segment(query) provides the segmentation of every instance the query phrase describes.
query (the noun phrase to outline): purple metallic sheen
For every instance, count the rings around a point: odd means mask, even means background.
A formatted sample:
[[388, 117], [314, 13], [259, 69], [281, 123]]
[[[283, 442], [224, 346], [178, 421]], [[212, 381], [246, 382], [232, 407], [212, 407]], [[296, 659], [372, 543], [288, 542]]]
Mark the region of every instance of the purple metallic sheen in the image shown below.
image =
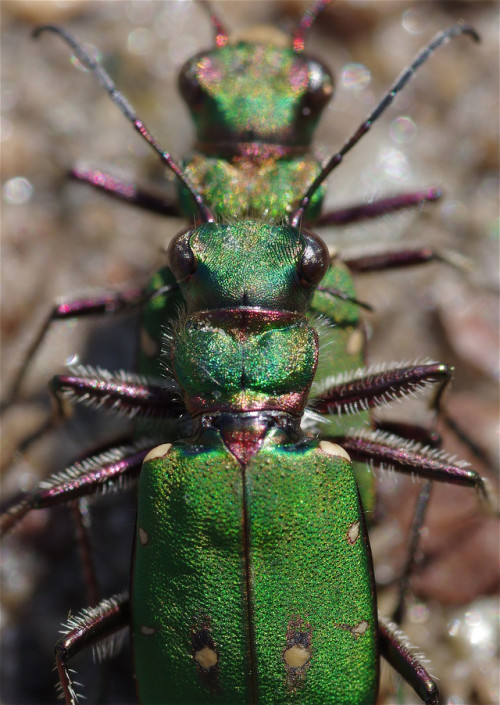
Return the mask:
[[84, 181], [103, 190], [110, 191], [114, 193], [131, 199], [136, 196], [137, 190], [134, 184], [122, 182], [117, 180], [109, 174], [100, 170], [80, 170], [76, 168], [71, 171], [71, 175], [78, 180]]
[[413, 688], [426, 705], [439, 705], [439, 690], [431, 676], [419, 660], [407, 638], [395, 624], [381, 618], [379, 622], [379, 641], [381, 653], [397, 670]]
[[143, 461], [150, 449], [146, 449], [115, 461], [104, 464], [100, 467], [91, 469], [80, 476], [64, 481], [53, 487], [35, 492], [31, 503], [38, 508], [51, 506], [60, 502], [60, 497], [64, 495], [64, 501], [91, 494], [97, 491], [105, 484], [126, 477], [130, 479], [138, 475], [142, 466]]
[[194, 146], [195, 150], [202, 153], [207, 156], [212, 156], [221, 157], [229, 160], [242, 157], [250, 161], [254, 160], [258, 163], [268, 159], [278, 159], [294, 155], [298, 156], [305, 154], [308, 150], [308, 145], [288, 145], [269, 142], [225, 142], [214, 140], [209, 141], [197, 141]]
[[77, 399], [85, 397], [86, 402], [106, 408], [115, 408], [136, 414], [159, 417], [177, 415], [183, 407], [172, 391], [162, 387], [137, 383], [116, 378], [110, 380], [99, 377], [88, 377], [59, 375], [53, 378], [52, 387], [57, 397], [61, 394], [70, 394]]
[[437, 481], [466, 486], [474, 486], [481, 488], [482, 480], [476, 472], [466, 467], [457, 466], [442, 459], [438, 456], [434, 457], [418, 450], [391, 446], [382, 442], [377, 442], [361, 437], [345, 437], [335, 439], [349, 454], [353, 460], [365, 462], [372, 462], [378, 465], [392, 466], [397, 471], [405, 473], [414, 473], [421, 477], [425, 477]]
[[69, 176], [74, 179], [82, 183], [86, 184], [107, 195], [134, 206], [167, 216], [179, 216], [180, 212], [177, 204], [171, 202], [161, 193], [156, 193], [126, 182], [119, 181], [109, 174], [98, 170], [80, 170], [75, 168], [69, 171]]
[[372, 408], [385, 401], [403, 397], [414, 390], [417, 386], [448, 379], [451, 375], [451, 369], [442, 363], [432, 363], [434, 364], [411, 366], [392, 369], [353, 379], [331, 387], [314, 399], [312, 405], [314, 410], [320, 413], [344, 413], [350, 411], [349, 407], [360, 405], [364, 408]]
[[433, 202], [437, 200], [441, 197], [442, 193], [439, 188], [431, 187], [426, 190], [399, 194], [395, 196], [381, 199], [368, 203], [360, 204], [326, 213], [319, 217], [315, 223], [316, 226], [329, 225], [344, 225], [378, 217], [382, 215], [411, 207], [416, 207], [426, 202]]
[[441, 435], [436, 430], [426, 428], [422, 426], [403, 422], [399, 422], [388, 420], [375, 420], [375, 426], [376, 430], [394, 435], [419, 443], [428, 447], [438, 449], [442, 448], [443, 442]]
[[268, 411], [276, 411], [299, 417], [303, 412], [306, 402], [306, 392], [295, 392], [276, 396], [267, 395], [265, 399], [259, 398], [249, 401], [250, 391], [243, 392], [234, 393], [228, 401], [224, 402], [208, 402], [205, 396], [200, 396], [186, 397], [186, 407], [191, 416], [195, 416], [208, 413], [220, 413]]
[[96, 314], [110, 312], [115, 312], [121, 309], [127, 309], [137, 305], [144, 299], [144, 292], [138, 288], [132, 290], [107, 294], [103, 294], [93, 297], [87, 297], [61, 303], [57, 305], [51, 318], [54, 319]]
[[257, 306], [251, 307], [242, 306], [237, 308], [216, 309], [199, 311], [191, 315], [192, 320], [207, 321], [214, 324], [221, 323], [228, 323], [233, 324], [237, 327], [246, 330], [256, 330], [261, 331], [265, 325], [273, 326], [277, 322], [287, 324], [291, 324], [304, 319], [304, 315], [300, 313], [276, 310], [264, 309]]
[[424, 247], [417, 249], [408, 249], [396, 251], [379, 253], [363, 256], [357, 258], [342, 260], [352, 272], [362, 273], [363, 272], [371, 272], [417, 265], [427, 263], [436, 259], [436, 255], [431, 248]]
[[78, 702], [71, 676], [71, 671], [67, 665], [68, 659], [87, 647], [115, 634], [129, 624], [130, 616], [130, 608], [128, 596], [120, 595], [103, 601], [95, 607], [86, 609], [78, 615], [68, 618], [67, 628], [62, 637], [57, 643], [55, 648], [56, 662], [61, 688], [61, 693], [67, 702]]

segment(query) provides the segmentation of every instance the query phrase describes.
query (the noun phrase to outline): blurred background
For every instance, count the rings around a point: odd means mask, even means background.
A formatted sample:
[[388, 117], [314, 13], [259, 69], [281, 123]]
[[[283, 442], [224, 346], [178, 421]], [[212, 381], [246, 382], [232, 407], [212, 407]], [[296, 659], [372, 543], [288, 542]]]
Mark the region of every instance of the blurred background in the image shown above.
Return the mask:
[[[337, 80], [336, 92], [317, 131], [315, 151], [325, 159], [338, 149], [414, 55], [437, 32], [464, 18], [482, 35], [480, 46], [464, 36], [438, 51], [328, 181], [326, 210], [430, 185], [443, 188], [441, 202], [344, 229], [321, 229], [320, 235], [348, 255], [428, 244], [454, 262], [358, 277], [358, 296], [376, 309], [365, 320], [369, 334], [368, 360], [374, 363], [438, 359], [455, 365], [456, 374], [447, 402], [449, 411], [486, 453], [482, 464], [444, 428], [446, 450], [468, 459], [496, 485], [498, 454], [498, 6], [497, 2], [399, 2], [372, 0], [361, 2], [335, 2], [323, 12], [306, 37], [306, 51], [329, 65]], [[185, 223], [128, 207], [66, 179], [66, 170], [75, 165], [106, 169], [123, 179], [173, 192], [172, 181], [97, 83], [71, 60], [71, 51], [53, 34], [31, 40], [34, 26], [58, 22], [75, 34], [101, 61], [165, 148], [178, 157], [188, 153], [193, 137], [190, 119], [177, 91], [178, 70], [190, 56], [213, 45], [213, 31], [205, 10], [194, 2], [10, 1], [0, 3], [2, 76], [2, 385], [4, 389], [56, 298], [144, 284], [165, 259], [160, 249]], [[414, 596], [404, 627], [414, 642], [429, 656], [443, 692], [443, 704], [480, 705], [498, 702], [498, 525], [483, 515], [473, 491], [442, 486], [434, 489], [419, 569], [413, 580]], [[60, 622], [84, 605], [85, 598], [69, 513], [64, 508], [28, 518], [4, 546], [2, 584], [2, 704], [54, 703], [53, 647]], [[3, 493], [5, 502], [94, 445], [116, 435], [122, 426], [113, 417], [78, 410], [64, 429], [36, 443], [27, 454], [15, 454], [18, 443], [48, 415], [47, 380], [73, 362], [94, 364], [114, 370], [133, 366], [136, 344], [131, 317], [57, 324], [52, 329], [35, 360], [22, 391], [22, 402], [5, 412], [2, 435]], [[389, 614], [418, 483], [380, 473], [380, 517], [372, 537], [382, 613]], [[133, 497], [106, 497], [93, 507], [95, 552], [105, 597], [126, 586], [134, 519]], [[230, 32], [263, 22], [290, 31], [310, 3], [223, 1], [214, 5]], [[89, 658], [77, 665], [88, 703], [96, 703], [104, 686], [106, 703], [135, 703], [129, 656], [126, 652], [97, 677]], [[386, 417], [432, 424], [427, 397], [383, 410]], [[379, 703], [417, 702], [388, 674], [384, 675]]]

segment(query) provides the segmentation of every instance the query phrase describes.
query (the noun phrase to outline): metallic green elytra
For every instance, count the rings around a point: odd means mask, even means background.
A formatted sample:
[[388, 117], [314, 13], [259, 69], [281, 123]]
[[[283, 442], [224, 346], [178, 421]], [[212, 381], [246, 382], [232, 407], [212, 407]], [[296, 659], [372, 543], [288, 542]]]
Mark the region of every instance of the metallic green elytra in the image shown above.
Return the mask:
[[192, 440], [153, 450], [141, 473], [132, 595], [134, 660], [141, 703], [285, 703], [353, 705], [375, 702], [378, 685], [375, 600], [370, 553], [356, 485], [348, 459], [325, 452], [314, 441], [291, 442], [282, 431], [268, 431], [256, 456], [243, 465], [227, 450], [216, 428], [209, 428]]

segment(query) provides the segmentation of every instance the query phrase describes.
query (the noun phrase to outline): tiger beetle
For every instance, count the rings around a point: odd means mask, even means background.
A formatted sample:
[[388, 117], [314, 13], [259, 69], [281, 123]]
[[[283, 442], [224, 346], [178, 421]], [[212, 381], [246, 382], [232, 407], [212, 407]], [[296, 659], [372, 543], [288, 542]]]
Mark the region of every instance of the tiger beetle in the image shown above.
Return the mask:
[[[142, 135], [180, 179], [183, 198], [192, 197], [203, 225], [180, 234], [168, 250], [171, 278], [139, 297], [152, 305], [174, 287], [184, 300], [187, 317], [176, 324], [169, 343], [163, 342], [184, 401], [180, 403], [172, 390], [128, 382], [126, 391], [113, 379], [57, 379], [58, 388], [78, 395], [100, 385], [94, 397], [102, 403], [160, 415], [187, 410], [193, 421], [189, 437], [150, 452], [141, 479], [141, 498], [148, 482], [156, 483], [159, 467], [166, 477], [153, 489], [180, 521], [167, 520], [166, 533], [157, 536], [166, 518], [153, 519], [140, 501], [132, 595], [161, 592], [173, 611], [152, 614], [145, 599], [133, 607], [134, 641], [141, 702], [158, 702], [166, 692], [175, 692], [174, 702], [256, 702], [372, 702], [376, 696], [376, 634], [382, 651], [410, 680], [427, 702], [437, 702], [434, 685], [416, 672], [420, 668], [395, 629], [382, 621], [377, 632], [369, 552], [362, 513], [348, 465], [346, 447], [354, 458], [380, 460], [437, 479], [481, 486], [480, 478], [407, 446], [402, 460], [401, 446], [365, 435], [340, 434], [325, 441], [313, 441], [299, 427], [317, 359], [316, 333], [304, 316], [313, 299], [325, 294], [358, 312], [359, 304], [353, 294], [335, 286], [325, 287], [325, 274], [338, 277], [319, 238], [300, 226], [301, 220], [327, 174], [363, 133], [362, 128], [301, 193], [298, 207], [294, 199], [281, 207], [281, 215], [289, 213], [286, 227], [249, 219], [247, 211], [236, 215], [232, 224], [223, 224], [232, 215], [212, 198], [192, 188], [193, 174], [176, 166], [118, 93], [112, 96]], [[424, 382], [450, 374], [444, 365], [431, 365], [352, 376], [325, 386], [315, 403], [316, 414], [324, 414], [383, 403], [388, 394], [403, 394]], [[110, 600], [71, 623], [71, 632], [59, 649], [60, 672], [67, 703], [74, 700], [65, 661], [68, 653], [82, 646], [74, 637], [84, 629], [84, 641], [94, 640], [128, 623], [129, 602], [122, 597]], [[60, 501], [87, 494], [128, 474], [135, 475], [147, 451], [142, 449], [126, 460], [106, 468], [98, 481], [94, 471], [77, 475], [72, 471], [49, 482], [44, 494]], [[143, 586], [141, 572], [149, 575], [147, 547], [160, 551], [164, 541], [174, 567], [163, 584], [161, 572]], [[341, 573], [345, 597], [358, 590], [363, 608], [312, 593], [320, 579], [336, 595], [342, 591], [332, 587], [332, 576]], [[155, 659], [177, 650], [189, 638], [189, 669], [184, 654], [165, 681], [159, 681]], [[209, 534], [206, 561], [214, 561], [215, 571], [201, 577], [193, 555], [185, 558], [183, 545], [204, 546]], [[459, 33], [474, 31], [462, 24], [439, 36], [438, 44]], [[153, 327], [153, 340], [161, 338], [157, 321], [167, 318], [163, 301]], [[25, 504], [21, 513], [46, 501], [39, 496]], [[218, 593], [208, 602], [212, 589], [224, 583], [225, 601]], [[166, 624], [174, 639], [167, 645], [160, 635]], [[366, 131], [384, 106], [383, 102], [364, 125]], [[308, 549], [317, 530], [319, 554]], [[315, 509], [311, 513], [298, 512], [297, 501]], [[317, 558], [338, 553], [341, 564]], [[352, 553], [356, 570], [349, 576], [348, 553]], [[287, 547], [292, 540], [304, 544], [292, 552]], [[97, 180], [95, 171], [90, 175], [74, 174], [86, 180]], [[210, 473], [210, 493], [201, 488]], [[189, 593], [185, 612], [177, 607]], [[215, 490], [213, 472], [222, 474]], [[149, 684], [156, 680], [158, 691], [148, 691]], [[267, 578], [270, 554], [275, 565]], [[397, 89], [412, 76], [412, 67]], [[326, 574], [310, 581], [317, 570]], [[219, 569], [228, 561], [228, 575]], [[214, 604], [224, 602], [219, 615]], [[261, 669], [265, 653], [269, 667]], [[186, 524], [187, 536], [177, 530]], [[102, 70], [90, 67], [102, 79]], [[147, 651], [159, 639], [161, 646]], [[280, 638], [277, 625], [285, 626]]]
[[[311, 181], [314, 189], [304, 217], [318, 225], [343, 225], [438, 199], [439, 191], [433, 188], [384, 198], [374, 202], [320, 215], [324, 179], [343, 157], [342, 153], [333, 157], [323, 170], [309, 147], [320, 114], [333, 94], [333, 78], [322, 64], [304, 54], [304, 35], [329, 0], [317, 0], [300, 20], [290, 38], [273, 30], [268, 44], [242, 39], [230, 44], [222, 22], [209, 7], [216, 32], [215, 49], [195, 55], [181, 70], [179, 84], [198, 131], [194, 153], [185, 161], [186, 174], [220, 218], [236, 218], [254, 214], [273, 220], [286, 214]], [[331, 322], [335, 328], [322, 327], [324, 341], [336, 351], [315, 380], [317, 389], [328, 389], [334, 377], [364, 366], [364, 345], [359, 308], [364, 305], [356, 299], [350, 272], [371, 272], [424, 263], [439, 257], [427, 247], [341, 260], [335, 257], [311, 304], [309, 315]], [[161, 332], [167, 320], [182, 303], [182, 296], [168, 268], [161, 269], [147, 288], [56, 304], [29, 349], [5, 402], [15, 399], [27, 368], [53, 321], [73, 319], [91, 314], [116, 313], [143, 305], [140, 372], [151, 378], [161, 379]], [[72, 170], [72, 176], [126, 202], [167, 215], [181, 213], [188, 217], [193, 215], [186, 189], [180, 186], [178, 206], [96, 170]], [[405, 392], [421, 384], [450, 381], [451, 368], [420, 365], [417, 371], [392, 369], [368, 391], [373, 374], [357, 375], [356, 386], [363, 388], [365, 379], [371, 407], [388, 399], [392, 383], [402, 374]], [[417, 69], [440, 45], [463, 33], [478, 39], [470, 27], [459, 25], [439, 35], [398, 79], [385, 100], [373, 112], [345, 151], [350, 149], [392, 101]], [[98, 63], [61, 28], [45, 27], [40, 30], [54, 31], [69, 44], [81, 62], [116, 99], [115, 84]], [[362, 459], [355, 468], [366, 512], [374, 511], [374, 479]], [[352, 420], [338, 422], [338, 410], [320, 395], [321, 414], [330, 414], [332, 432], [339, 433], [353, 427]], [[350, 409], [358, 411], [354, 425], [361, 429], [369, 422], [362, 398], [352, 398]], [[388, 428], [432, 443], [435, 439], [422, 429], [392, 424]], [[136, 117], [122, 98], [118, 105], [129, 119]], [[256, 91], [259, 76], [266, 76], [266, 92]], [[76, 393], [88, 398], [86, 389]]]

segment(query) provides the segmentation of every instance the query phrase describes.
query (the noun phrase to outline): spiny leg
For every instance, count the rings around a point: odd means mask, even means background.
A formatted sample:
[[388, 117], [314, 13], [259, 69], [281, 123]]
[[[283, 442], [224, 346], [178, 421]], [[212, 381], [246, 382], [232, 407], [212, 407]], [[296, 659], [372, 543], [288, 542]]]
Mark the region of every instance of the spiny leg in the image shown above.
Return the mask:
[[447, 384], [451, 378], [453, 368], [443, 363], [432, 363], [407, 366], [376, 366], [366, 369], [361, 369], [353, 373], [346, 373], [325, 380], [320, 391], [311, 402], [312, 409], [321, 414], [337, 414], [356, 413], [361, 410], [371, 409], [391, 402], [396, 399], [415, 394], [431, 384]]
[[[148, 385], [145, 380], [135, 375], [122, 374], [115, 377], [109, 372], [86, 367], [73, 368], [74, 375], [56, 376], [51, 384], [60, 417], [64, 416], [64, 403], [68, 399], [86, 404], [87, 406], [108, 409], [130, 416], [161, 418], [176, 418], [185, 410], [176, 387]], [[96, 466], [108, 461], [115, 462], [118, 458], [110, 451], [94, 458], [85, 459], [70, 466], [67, 470], [50, 478], [40, 488], [47, 491], [23, 499], [0, 518], [0, 534], [6, 533], [32, 509], [49, 506], [53, 503], [59, 503], [90, 494], [99, 489], [100, 483], [104, 486], [117, 474], [128, 473], [128, 468], [121, 465], [117, 468], [111, 467], [102, 474], [85, 476], [85, 469], [94, 470]], [[155, 443], [145, 440], [149, 448]], [[83, 469], [83, 477], [79, 476]]]
[[154, 445], [154, 441], [145, 440], [133, 446], [125, 446], [109, 449], [101, 454], [78, 461], [43, 481], [36, 490], [13, 505], [0, 518], [0, 536], [5, 535], [32, 510], [46, 508], [77, 500], [100, 492], [104, 493], [114, 489], [120, 489], [138, 477], [144, 458]]
[[93, 315], [112, 315], [131, 311], [143, 305], [155, 297], [163, 295], [178, 288], [175, 283], [152, 292], [147, 292], [142, 289], [133, 289], [121, 292], [105, 293], [62, 302], [54, 305], [42, 325], [38, 333], [27, 350], [21, 363], [17, 374], [11, 384], [10, 388], [2, 402], [1, 408], [2, 412], [17, 398], [26, 373], [35, 355], [43, 342], [50, 327], [54, 322], [71, 319], [76, 319]]
[[[424, 525], [432, 489], [432, 484], [431, 480], [425, 480], [420, 489], [413, 513], [411, 526], [408, 534], [406, 555], [404, 567], [400, 574], [398, 584], [396, 605], [392, 613], [392, 619], [397, 625], [402, 622], [404, 614], [406, 601], [409, 590], [410, 579], [415, 567], [422, 529]], [[437, 431], [428, 429], [419, 425], [397, 422], [378, 422], [376, 419], [375, 424], [376, 429], [417, 443], [431, 449], [440, 449], [442, 445], [442, 440], [440, 435]]]
[[[53, 321], [98, 313], [102, 314], [120, 312], [129, 307], [129, 299], [126, 294], [131, 293], [131, 308], [177, 289], [177, 284], [172, 284], [147, 292], [140, 290], [132, 292], [119, 292], [115, 294], [91, 297], [57, 305], [44, 324], [39, 334], [30, 347], [6, 400], [2, 403], [4, 412], [17, 395], [27, 369], [45, 335], [49, 326]], [[22, 455], [35, 443], [51, 431], [55, 430], [67, 417], [67, 413], [63, 400], [61, 390], [65, 381], [72, 380], [71, 376], [56, 376], [50, 386], [52, 397], [55, 402], [52, 412], [42, 424], [19, 443], [15, 450], [15, 455]], [[144, 386], [146, 381], [132, 376], [128, 377], [122, 373], [113, 380], [112, 374], [83, 367], [79, 369], [81, 375], [93, 376], [94, 381], [88, 380], [89, 394], [93, 388], [103, 387], [98, 378], [105, 374], [109, 392], [114, 385], [115, 390], [123, 390], [124, 383], [129, 382], [137, 387]], [[136, 398], [142, 397], [144, 402], [147, 393], [136, 388]], [[9, 467], [13, 460], [11, 456], [4, 464], [4, 468]], [[115, 397], [116, 407], [121, 406]], [[150, 399], [156, 397], [153, 391]], [[140, 413], [136, 408], [133, 413]], [[159, 394], [165, 399], [164, 393]], [[122, 405], [121, 410], [126, 411]], [[78, 380], [73, 380], [76, 385]], [[95, 404], [98, 400], [94, 398]]]
[[[483, 498], [492, 503], [483, 479], [474, 471], [454, 463], [438, 449], [440, 439], [432, 434], [428, 436], [421, 428], [413, 425], [396, 424], [394, 429], [408, 437], [426, 441], [426, 445], [397, 436], [381, 433], [363, 433], [334, 438], [335, 442], [345, 448], [353, 460], [392, 468], [397, 471], [427, 478], [421, 490], [409, 535], [405, 565], [400, 579], [395, 618], [401, 620], [410, 576], [413, 570], [420, 536], [430, 495], [430, 479], [476, 487]], [[430, 383], [438, 383], [444, 388], [451, 379], [451, 368], [438, 362], [416, 366], [367, 371], [360, 371], [349, 378], [346, 374], [338, 378], [334, 383], [326, 381], [326, 388], [313, 403], [320, 413], [338, 413], [355, 412], [361, 409], [373, 408], [394, 399], [403, 397]]]
[[[465, 263], [457, 260], [456, 253], [441, 253], [426, 247], [414, 249], [406, 249], [366, 255], [342, 260], [349, 268], [353, 272], [357, 274], [378, 272], [396, 268], [398, 269], [435, 261], [439, 261], [461, 270], [466, 268]], [[432, 406], [437, 418], [447, 426], [457, 439], [465, 445], [478, 460], [488, 467], [494, 467], [496, 463], [487, 451], [476, 442], [461, 425], [458, 421], [450, 416], [442, 400], [447, 385], [442, 385], [436, 393]], [[398, 435], [402, 435], [407, 438], [411, 436], [395, 431]]]
[[379, 641], [379, 646], [381, 654], [411, 686], [426, 705], [438, 705], [439, 699], [439, 691], [436, 684], [422, 663], [422, 656], [415, 653], [414, 648], [410, 645], [406, 636], [398, 629], [396, 625], [384, 619], [379, 616], [379, 627], [378, 631]]
[[353, 435], [335, 436], [332, 440], [342, 445], [354, 460], [394, 469], [397, 472], [413, 475], [434, 481], [457, 485], [476, 489], [481, 500], [485, 501], [489, 507], [493, 507], [493, 500], [484, 479], [477, 472], [463, 464], [453, 463], [444, 451], [423, 447], [417, 443], [384, 433], [363, 431]]
[[431, 448], [439, 449], [442, 445], [442, 439], [440, 434], [435, 430], [416, 424], [412, 424], [404, 422], [397, 422], [390, 420], [386, 420], [374, 419], [374, 425], [375, 429], [392, 435], [401, 437], [407, 440], [411, 440]]
[[114, 374], [104, 369], [85, 366], [76, 366], [71, 368], [69, 375], [57, 375], [52, 379], [51, 387], [57, 403], [62, 408], [65, 400], [82, 403], [92, 408], [110, 409], [114, 412], [132, 417], [165, 418], [176, 418], [186, 409], [180, 398], [179, 390], [174, 383], [153, 383], [138, 375], [122, 372]]
[[86, 603], [93, 607], [99, 600], [99, 588], [90, 539], [90, 517], [86, 501], [88, 497], [113, 491], [120, 491], [132, 484], [139, 476], [144, 458], [155, 444], [152, 440], [145, 440], [132, 445], [109, 448], [97, 455], [80, 460], [42, 482], [37, 490], [18, 501], [0, 516], [0, 537], [6, 535], [32, 510], [49, 508], [63, 504], [67, 504], [71, 510], [76, 529], [76, 533], [87, 596]]
[[128, 627], [130, 620], [130, 605], [128, 593], [123, 593], [104, 600], [95, 607], [85, 609], [79, 614], [68, 619], [64, 635], [57, 643], [55, 648], [56, 662], [59, 678], [60, 692], [66, 705], [78, 705], [79, 699], [75, 689], [76, 682], [71, 678], [68, 660], [90, 646], [94, 646], [100, 659], [107, 658], [115, 654], [121, 645], [117, 640], [118, 633]]

